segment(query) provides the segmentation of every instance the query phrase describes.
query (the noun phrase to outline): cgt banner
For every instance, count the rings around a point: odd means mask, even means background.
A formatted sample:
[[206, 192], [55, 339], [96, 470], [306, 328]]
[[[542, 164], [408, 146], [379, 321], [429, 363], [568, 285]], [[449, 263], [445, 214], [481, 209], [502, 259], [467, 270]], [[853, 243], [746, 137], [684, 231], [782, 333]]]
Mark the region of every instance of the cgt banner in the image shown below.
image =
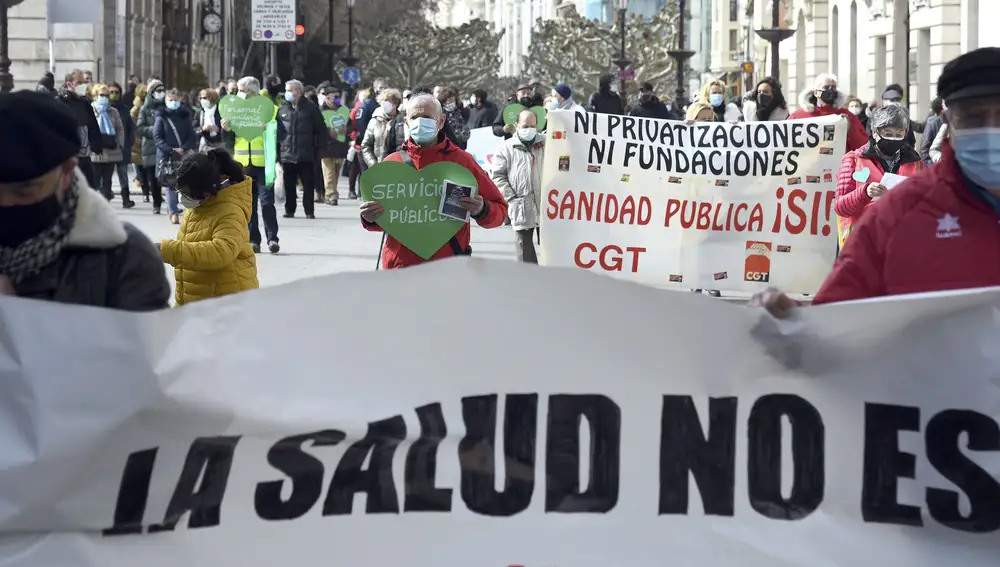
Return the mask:
[[797, 293], [815, 293], [831, 268], [836, 254], [835, 179], [845, 144], [847, 121], [839, 116], [797, 121], [693, 124], [644, 118], [552, 111], [549, 118], [543, 178], [541, 260], [547, 266], [575, 266], [659, 287], [679, 289], [703, 288], [754, 293], [770, 284]]
[[[1000, 549], [1000, 389], [997, 384], [1000, 290], [800, 309], [786, 328], [759, 312], [690, 294], [676, 294], [583, 273], [472, 259], [453, 259], [414, 269], [313, 279], [150, 314], [131, 314], [18, 299], [0, 298], [0, 563], [6, 567], [186, 567], [316, 565], [439, 567], [479, 565], [502, 567], [710, 566], [995, 567]], [[376, 302], [328, 302], [332, 288], [365, 289]], [[260, 349], [259, 328], [296, 321]], [[441, 289], [474, 289], [477, 293], [443, 294]]]

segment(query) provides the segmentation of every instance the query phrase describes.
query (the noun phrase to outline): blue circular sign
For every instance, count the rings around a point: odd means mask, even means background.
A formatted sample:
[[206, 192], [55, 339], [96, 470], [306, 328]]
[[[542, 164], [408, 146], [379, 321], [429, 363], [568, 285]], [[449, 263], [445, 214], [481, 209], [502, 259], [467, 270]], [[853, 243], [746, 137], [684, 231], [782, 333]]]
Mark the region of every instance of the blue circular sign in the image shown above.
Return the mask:
[[270, 30], [266, 30], [264, 33], [264, 37], [269, 39], [270, 38], [273, 36], [273, 32]]
[[360, 82], [360, 74], [359, 70], [355, 67], [346, 67], [343, 72], [342, 77], [345, 82], [352, 85], [356, 84]]

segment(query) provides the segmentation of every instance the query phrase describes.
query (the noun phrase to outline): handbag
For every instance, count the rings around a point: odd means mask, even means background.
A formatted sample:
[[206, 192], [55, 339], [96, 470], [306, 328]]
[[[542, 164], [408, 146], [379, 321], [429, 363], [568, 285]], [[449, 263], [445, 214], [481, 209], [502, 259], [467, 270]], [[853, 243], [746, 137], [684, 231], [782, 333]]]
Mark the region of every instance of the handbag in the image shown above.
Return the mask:
[[[157, 161], [156, 171], [157, 179], [161, 186], [175, 188], [177, 180], [177, 165], [174, 154], [170, 152]], [[169, 118], [163, 118], [167, 123], [173, 132], [179, 146], [182, 145], [178, 131]]]
[[116, 135], [102, 134], [102, 145], [103, 149], [108, 150], [114, 150], [118, 149], [118, 144]]

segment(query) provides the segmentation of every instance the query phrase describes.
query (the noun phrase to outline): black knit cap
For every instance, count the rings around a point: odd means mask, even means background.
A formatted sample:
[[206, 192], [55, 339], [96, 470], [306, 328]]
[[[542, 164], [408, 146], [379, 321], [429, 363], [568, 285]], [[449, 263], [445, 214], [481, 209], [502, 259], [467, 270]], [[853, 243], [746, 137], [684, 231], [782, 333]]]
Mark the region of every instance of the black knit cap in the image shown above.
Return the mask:
[[949, 62], [944, 68], [937, 82], [938, 95], [947, 102], [971, 98], [987, 96], [1000, 96], [1000, 47], [984, 47], [963, 54]]
[[31, 91], [19, 91], [0, 95], [0, 157], [0, 183], [21, 183], [40, 177], [78, 154], [81, 146], [77, 118], [65, 104], [49, 96]]

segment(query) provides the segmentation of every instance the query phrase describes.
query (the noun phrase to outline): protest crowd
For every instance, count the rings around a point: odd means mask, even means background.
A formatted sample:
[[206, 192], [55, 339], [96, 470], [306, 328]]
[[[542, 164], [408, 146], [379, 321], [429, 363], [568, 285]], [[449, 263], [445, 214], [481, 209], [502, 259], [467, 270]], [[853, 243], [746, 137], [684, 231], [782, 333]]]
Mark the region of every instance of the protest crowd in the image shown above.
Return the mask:
[[[471, 252], [469, 221], [491, 230], [506, 225], [513, 233], [518, 261], [538, 264], [543, 189], [546, 137], [543, 117], [551, 111], [734, 125], [842, 116], [847, 125], [846, 143], [835, 179], [836, 245], [839, 255], [825, 284], [811, 300], [816, 304], [885, 295], [1000, 284], [995, 252], [1000, 156], [993, 155], [1000, 104], [1000, 51], [984, 47], [957, 57], [942, 70], [932, 115], [922, 122], [908, 116], [903, 88], [893, 84], [870, 106], [842, 91], [835, 76], [821, 73], [793, 111], [779, 81], [767, 76], [742, 100], [728, 100], [724, 84], [710, 81], [685, 108], [660, 100], [649, 83], [641, 85], [637, 103], [629, 109], [612, 89], [612, 75], [601, 77], [599, 90], [585, 98], [562, 82], [547, 90], [526, 81], [500, 106], [482, 90], [464, 94], [449, 86], [392, 85], [378, 79], [349, 99], [349, 91], [331, 81], [312, 86], [274, 76], [230, 78], [197, 91], [180, 92], [156, 78], [133, 77], [127, 84], [94, 84], [90, 72], [74, 71], [58, 86], [46, 75], [35, 90], [0, 95], [0, 118], [7, 148], [0, 174], [0, 275], [9, 294], [137, 310], [165, 308], [170, 304], [160, 262], [175, 267], [177, 305], [258, 287], [255, 253], [280, 251], [278, 202], [284, 201], [283, 219], [296, 217], [300, 196], [305, 219], [314, 219], [317, 206], [337, 206], [342, 196], [341, 178], [347, 176], [346, 199], [361, 199], [364, 172], [394, 162], [420, 170], [437, 163], [456, 164], [470, 173], [478, 190], [455, 198], [455, 219], [467, 221], [436, 252], [419, 255], [391, 235], [384, 236], [381, 269], [400, 268]], [[131, 226], [118, 221], [110, 205], [117, 198], [126, 210], [142, 204], [179, 228], [177, 238], [154, 244]], [[485, 168], [466, 150], [472, 132], [486, 127], [501, 142]], [[254, 103], [271, 115], [255, 119], [255, 137], [241, 134], [226, 106]], [[359, 230], [380, 231], [385, 205], [373, 199], [360, 204]], [[783, 315], [795, 303], [774, 289], [757, 295], [754, 302]], [[883, 181], [904, 178], [897, 186]]]

